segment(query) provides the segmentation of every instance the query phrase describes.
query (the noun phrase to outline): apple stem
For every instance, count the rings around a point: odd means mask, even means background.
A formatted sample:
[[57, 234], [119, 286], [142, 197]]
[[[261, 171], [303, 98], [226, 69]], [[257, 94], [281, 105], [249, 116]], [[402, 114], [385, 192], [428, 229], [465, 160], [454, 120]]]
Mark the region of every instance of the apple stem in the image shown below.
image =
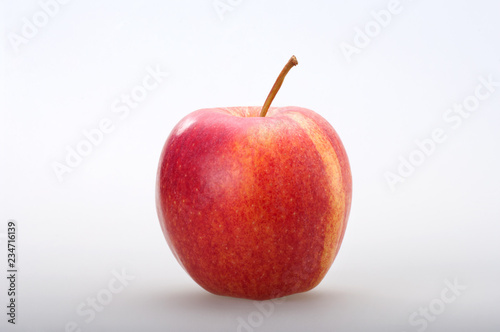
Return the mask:
[[283, 82], [285, 77], [291, 68], [297, 65], [299, 63], [298, 62], [295, 56], [293, 55], [280, 73], [271, 90], [265, 101], [264, 106], [263, 106], [259, 115], [261, 117], [265, 117], [272, 102], [279, 90]]

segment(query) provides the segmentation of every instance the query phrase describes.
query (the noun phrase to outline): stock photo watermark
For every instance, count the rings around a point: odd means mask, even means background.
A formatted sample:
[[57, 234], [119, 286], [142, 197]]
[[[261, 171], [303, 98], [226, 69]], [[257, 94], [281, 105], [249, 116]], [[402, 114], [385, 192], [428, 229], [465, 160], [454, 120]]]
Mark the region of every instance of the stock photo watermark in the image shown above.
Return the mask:
[[82, 164], [84, 160], [92, 154], [95, 148], [102, 144], [105, 138], [115, 130], [118, 121], [122, 121], [129, 117], [131, 111], [138, 108], [144, 100], [148, 97], [149, 93], [157, 89], [169, 75], [169, 73], [161, 70], [160, 66], [156, 64], [156, 67], [147, 66], [145, 70], [146, 74], [140, 83], [134, 86], [129, 93], [122, 93], [119, 97], [115, 99], [111, 106], [111, 111], [118, 119], [114, 122], [110, 117], [105, 117], [97, 121], [97, 125], [93, 128], [81, 131], [80, 140], [72, 146], [67, 144], [65, 154], [63, 160], [52, 162], [52, 169], [60, 184], [64, 181], [65, 175], [71, 173]]
[[450, 280], [445, 280], [445, 288], [442, 289], [439, 296], [433, 299], [426, 306], [418, 307], [420, 308], [409, 315], [408, 321], [411, 326], [416, 328], [416, 332], [423, 332], [428, 328], [431, 323], [436, 321], [439, 316], [444, 313], [448, 305], [452, 304], [454, 302], [461, 296], [463, 291], [468, 288], [464, 285], [460, 284], [456, 277], [452, 283]]
[[274, 313], [276, 304], [277, 306], [285, 302], [285, 298], [278, 298], [265, 301], [253, 301], [254, 306], [255, 304], [256, 309], [248, 314], [248, 315], [245, 319], [240, 316], [237, 318], [238, 324], [236, 331], [239, 332], [252, 332], [256, 329], [262, 326], [266, 318], [268, 318]]
[[223, 21], [227, 13], [229, 13], [235, 10], [235, 8], [242, 4], [243, 0], [213, 0], [212, 5], [220, 20]]
[[[355, 55], [359, 55], [364, 49], [370, 45], [373, 40], [380, 35], [382, 31], [388, 27], [392, 23], [394, 18], [402, 13], [406, 7], [402, 4], [400, 0], [390, 0], [384, 9], [376, 10], [371, 10], [370, 15], [371, 19], [364, 24], [362, 28], [358, 26], [354, 26], [354, 35], [351, 42], [342, 41], [339, 45], [340, 50], [348, 63], [351, 63]], [[413, 0], [406, 0], [411, 2]]]
[[[122, 293], [129, 284], [137, 278], [133, 275], [127, 274], [124, 268], [119, 272], [113, 269], [112, 273], [113, 277], [109, 281], [106, 287], [98, 291], [94, 297], [88, 297], [76, 307], [76, 313], [83, 321], [87, 325], [93, 322], [98, 314], [104, 311], [106, 307], [110, 305], [116, 295]], [[82, 332], [81, 324], [76, 321], [70, 321], [65, 324], [64, 329], [65, 332]]]
[[[7, 299], [6, 311], [7, 323], [15, 325], [17, 317], [18, 309], [17, 295], [19, 291], [19, 276], [18, 253], [18, 222], [12, 219], [8, 219], [6, 225], [6, 233], [0, 233], [0, 243], [6, 250], [6, 260], [7, 266], [6, 271], [7, 287], [6, 291]], [[6, 244], [4, 247], [4, 240]]]
[[[448, 137], [447, 130], [441, 127], [434, 128], [428, 137], [414, 141], [416, 147], [405, 156], [398, 156], [398, 164], [395, 171], [385, 171], [384, 177], [391, 191], [395, 191], [398, 184], [403, 183], [430, 157], [434, 154], [440, 144], [447, 140]], [[489, 99], [496, 91], [500, 85], [500, 81], [496, 81], [491, 73], [488, 77], [478, 76], [478, 83], [471, 94], [467, 96], [459, 103], [455, 103], [443, 113], [442, 120], [454, 130], [459, 129], [464, 121], [470, 117], [480, 107], [481, 103]]]
[[22, 25], [18, 32], [12, 32], [8, 33], [7, 37], [11, 45], [15, 52], [19, 51], [20, 47], [29, 43], [29, 41], [36, 37], [42, 29], [46, 27], [53, 18], [57, 16], [63, 6], [69, 3], [72, 0], [42, 0], [38, 2], [39, 8], [31, 15], [27, 17], [26, 16], [21, 18]]

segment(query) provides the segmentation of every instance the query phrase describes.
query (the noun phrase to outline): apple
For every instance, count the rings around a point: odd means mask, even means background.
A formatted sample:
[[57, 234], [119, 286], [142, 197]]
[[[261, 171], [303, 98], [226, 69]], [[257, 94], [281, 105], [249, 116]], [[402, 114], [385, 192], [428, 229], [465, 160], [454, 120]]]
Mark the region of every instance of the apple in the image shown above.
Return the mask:
[[352, 188], [351, 173], [347, 155], [340, 139], [333, 127], [323, 118], [312, 110], [299, 107], [269, 107], [288, 71], [298, 62], [293, 56], [281, 73], [263, 107], [237, 107], [202, 109], [189, 114], [174, 127], [162, 150], [157, 174], [156, 199], [158, 217], [167, 242], [179, 263], [198, 284], [209, 292], [220, 295], [258, 300], [272, 299], [313, 289], [324, 278], [338, 252], [345, 232], [351, 204]]

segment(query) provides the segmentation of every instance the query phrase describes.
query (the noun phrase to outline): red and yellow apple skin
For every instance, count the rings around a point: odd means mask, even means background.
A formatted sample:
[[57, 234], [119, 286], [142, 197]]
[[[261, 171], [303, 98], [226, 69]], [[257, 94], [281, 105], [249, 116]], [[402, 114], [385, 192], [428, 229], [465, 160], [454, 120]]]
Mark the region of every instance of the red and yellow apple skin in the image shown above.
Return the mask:
[[180, 264], [197, 283], [209, 292], [220, 295], [259, 300], [264, 300], [307, 291], [319, 284], [332, 264], [342, 242], [350, 210], [352, 191], [351, 172], [345, 149], [333, 127], [323, 118], [313, 111], [297, 107], [270, 108], [265, 117], [258, 117], [261, 107], [234, 107], [198, 110], [188, 115], [177, 124], [168, 138], [162, 151], [157, 175], [156, 194], [157, 211], [163, 232], [170, 247]]

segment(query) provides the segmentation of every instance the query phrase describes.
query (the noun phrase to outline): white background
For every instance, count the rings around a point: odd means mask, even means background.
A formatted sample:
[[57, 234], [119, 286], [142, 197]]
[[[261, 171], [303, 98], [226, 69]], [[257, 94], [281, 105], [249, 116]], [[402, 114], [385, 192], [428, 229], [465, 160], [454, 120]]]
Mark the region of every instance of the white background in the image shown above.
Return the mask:
[[[498, 305], [500, 193], [499, 125], [500, 87], [496, 87], [456, 129], [442, 118], [448, 109], [474, 95], [480, 76], [500, 83], [499, 1], [400, 1], [399, 12], [364, 45], [348, 60], [341, 50], [342, 42], [355, 46], [356, 30], [376, 22], [370, 12], [388, 8], [389, 1], [230, 1], [232, 10], [219, 15], [210, 1], [70, 1], [44, 22], [40, 1], [1, 1], [0, 104], [0, 259], [3, 272], [7, 269], [5, 236], [8, 219], [19, 222], [17, 327], [6, 324], [7, 280], [0, 277], [1, 331], [64, 331], [68, 322], [74, 322], [83, 331], [407, 331], [499, 331], [500, 321]], [[286, 298], [283, 304], [266, 303], [269, 311], [264, 316], [253, 301], [210, 295], [193, 282], [175, 260], [162, 235], [155, 209], [154, 191], [157, 163], [164, 142], [174, 125], [186, 114], [202, 107], [261, 105], [279, 72], [292, 53], [297, 56], [300, 65], [291, 70], [273, 106], [295, 105], [315, 110], [333, 125], [344, 142], [351, 163], [354, 187], [352, 211], [342, 249], [325, 279], [315, 290]], [[86, 138], [81, 132], [93, 129], [107, 117], [115, 128], [60, 182], [53, 169], [53, 162], [65, 163], [68, 146], [74, 148]], [[386, 172], [397, 174], [401, 158], [418, 157], [416, 141], [428, 139], [436, 128], [441, 128], [447, 136], [393, 191], [385, 177]], [[170, 74], [124, 118], [113, 112], [113, 103], [140, 86], [150, 67]], [[105, 295], [115, 273], [124, 272], [133, 279], [89, 320], [76, 310], [92, 298]], [[42, 26], [26, 38], [26, 20], [32, 22], [35, 15]], [[455, 295], [448, 290], [447, 281], [464, 286]], [[424, 318], [418, 310], [428, 310], [431, 318]], [[14, 36], [26, 39], [16, 45]]]

